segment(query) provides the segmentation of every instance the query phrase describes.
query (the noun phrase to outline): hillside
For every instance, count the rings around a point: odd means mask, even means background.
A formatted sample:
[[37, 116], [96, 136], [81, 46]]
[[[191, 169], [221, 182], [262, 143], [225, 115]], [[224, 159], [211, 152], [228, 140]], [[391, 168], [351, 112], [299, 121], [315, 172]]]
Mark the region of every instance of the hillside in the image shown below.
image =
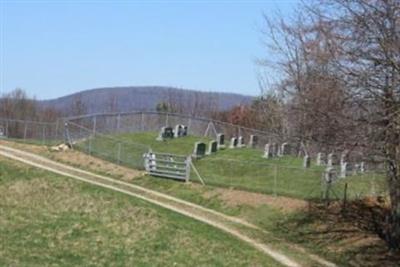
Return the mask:
[[62, 111], [69, 113], [74, 102], [79, 101], [84, 104], [87, 113], [110, 112], [125, 112], [135, 110], [154, 110], [157, 104], [163, 101], [175, 103], [184, 103], [181, 112], [193, 112], [193, 109], [204, 109], [208, 110], [213, 107], [218, 107], [218, 110], [227, 110], [238, 104], [247, 104], [251, 102], [252, 97], [243, 95], [228, 93], [206, 92], [179, 89], [170, 87], [148, 86], [141, 86], [139, 87], [112, 87], [92, 89], [54, 99], [38, 101], [43, 105], [47, 107], [54, 107]]

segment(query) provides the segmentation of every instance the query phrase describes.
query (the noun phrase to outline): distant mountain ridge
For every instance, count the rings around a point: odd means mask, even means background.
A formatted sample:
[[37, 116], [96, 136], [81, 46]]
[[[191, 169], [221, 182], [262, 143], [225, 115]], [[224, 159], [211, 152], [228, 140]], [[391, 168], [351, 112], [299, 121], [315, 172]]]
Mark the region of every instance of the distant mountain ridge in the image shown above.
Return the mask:
[[191, 112], [193, 108], [202, 109], [210, 109], [212, 105], [220, 111], [227, 110], [239, 104], [250, 104], [254, 97], [234, 93], [214, 92], [207, 92], [190, 90], [159, 86], [130, 86], [128, 87], [111, 87], [99, 88], [87, 90], [57, 98], [48, 100], [40, 100], [39, 102], [42, 106], [49, 107], [53, 107], [66, 113], [71, 113], [71, 109], [77, 101], [80, 101], [85, 107], [87, 113], [118, 112], [126, 112], [136, 110], [155, 110], [157, 105], [161, 102], [169, 102], [184, 103], [182, 112]]

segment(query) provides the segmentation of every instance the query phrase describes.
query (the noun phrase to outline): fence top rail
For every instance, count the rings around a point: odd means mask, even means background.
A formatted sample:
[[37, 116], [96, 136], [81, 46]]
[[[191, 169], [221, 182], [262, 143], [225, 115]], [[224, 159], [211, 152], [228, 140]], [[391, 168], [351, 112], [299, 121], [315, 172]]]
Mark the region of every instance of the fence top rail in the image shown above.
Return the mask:
[[56, 122], [48, 122], [38, 121], [26, 120], [12, 119], [4, 118], [0, 118], [0, 121], [6, 122], [10, 122], [27, 123], [35, 124], [50, 125], [56, 125]]
[[227, 162], [238, 163], [250, 165], [258, 166], [275, 167], [285, 169], [295, 169], [303, 171], [323, 172], [325, 170], [313, 167], [315, 168], [310, 167], [310, 168], [297, 167], [280, 164], [268, 162], [262, 163], [264, 162], [255, 162], [248, 160], [243, 160], [228, 158], [215, 158], [213, 159], [214, 161]]
[[153, 154], [163, 156], [175, 157], [180, 158], [185, 158], [185, 159], [189, 156], [184, 155], [180, 155], [176, 154], [168, 153], [152, 152], [151, 153]]
[[99, 113], [85, 114], [85, 115], [65, 117], [63, 119], [64, 121], [68, 121], [87, 118], [99, 116], [124, 116], [138, 114], [146, 114], [172, 116], [184, 118], [188, 119], [192, 119], [205, 122], [211, 122], [219, 124], [227, 125], [233, 127], [239, 128], [245, 130], [253, 131], [253, 132], [268, 136], [279, 136], [279, 135], [260, 130], [247, 127], [231, 123], [204, 117], [196, 117], [184, 114], [176, 113], [161, 112], [153, 111], [131, 111], [129, 112], [117, 112]]
[[[108, 135], [103, 134], [96, 132], [95, 135], [115, 141], [118, 143], [132, 145], [139, 146], [148, 150], [152, 149], [151, 148], [150, 146], [143, 144], [134, 142], [130, 142], [115, 138], [112, 137]], [[79, 125], [75, 123], [69, 121], [68, 124], [70, 124], [76, 127], [84, 130], [90, 132], [92, 132], [92, 129], [90, 129], [81, 125]]]

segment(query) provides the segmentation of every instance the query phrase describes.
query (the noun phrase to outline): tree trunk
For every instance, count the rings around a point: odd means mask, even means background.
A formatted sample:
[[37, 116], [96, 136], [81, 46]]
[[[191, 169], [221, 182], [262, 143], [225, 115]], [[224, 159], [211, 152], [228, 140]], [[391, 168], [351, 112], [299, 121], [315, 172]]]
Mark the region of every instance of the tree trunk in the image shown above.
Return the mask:
[[399, 125], [399, 115], [392, 115], [395, 114], [399, 114], [400, 108], [394, 96], [393, 89], [389, 84], [387, 78], [387, 83], [386, 92], [384, 100], [386, 120], [385, 135], [385, 145], [386, 167], [387, 173], [386, 173], [388, 184], [391, 204], [389, 218], [387, 218], [388, 226], [386, 230], [386, 240], [391, 250], [400, 250], [400, 133], [398, 125]]

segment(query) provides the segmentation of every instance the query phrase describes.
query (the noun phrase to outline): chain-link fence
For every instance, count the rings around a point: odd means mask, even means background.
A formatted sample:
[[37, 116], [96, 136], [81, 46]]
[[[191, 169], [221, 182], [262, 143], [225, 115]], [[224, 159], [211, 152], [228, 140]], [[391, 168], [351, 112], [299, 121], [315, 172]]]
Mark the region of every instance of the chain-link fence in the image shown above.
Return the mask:
[[[91, 115], [73, 118], [61, 119], [56, 122], [52, 123], [0, 119], [0, 136], [14, 140], [38, 144], [51, 145], [67, 140], [74, 148], [91, 155], [105, 159], [112, 162], [137, 169], [144, 169], [144, 163], [143, 155], [152, 148], [147, 144], [137, 143], [120, 138], [119, 134], [146, 132], [158, 132], [162, 126], [180, 124], [189, 125], [189, 134], [202, 137], [207, 136], [213, 138], [216, 133], [222, 132], [227, 136], [237, 134], [247, 135], [254, 134], [259, 136], [258, 148], [262, 148], [264, 143], [275, 139], [267, 136], [267, 133], [225, 123], [203, 119], [193, 118], [175, 114], [144, 112], [120, 114]], [[386, 194], [387, 190], [384, 175], [381, 171], [369, 169], [368, 171], [349, 173], [346, 178], [339, 178], [339, 169], [335, 170], [335, 179], [327, 183], [325, 166], [317, 166], [313, 163], [310, 168], [302, 168], [302, 159], [292, 154], [280, 158], [262, 159], [262, 151], [249, 149], [235, 149], [231, 151], [242, 151], [230, 153], [229, 157], [208, 156], [192, 163], [206, 184], [220, 187], [233, 188], [254, 192], [293, 197], [303, 199], [352, 199]], [[196, 172], [192, 171], [190, 177], [193, 182], [200, 181]], [[258, 151], [256, 157], [253, 151]]]
[[53, 123], [44, 122], [30, 121], [7, 119], [0, 119], [0, 138], [6, 138], [24, 142], [29, 143], [33, 143], [46, 145], [50, 145], [62, 142], [63, 138], [63, 126], [60, 121]]
[[[221, 187], [239, 189], [250, 191], [309, 200], [313, 199], [334, 200], [362, 198], [368, 196], [381, 196], [387, 194], [387, 189], [384, 172], [376, 171], [371, 171], [354, 174], [345, 178], [340, 178], [336, 176], [330, 181], [326, 179], [327, 175], [325, 167], [303, 168], [284, 165], [287, 161], [277, 162], [271, 161], [264, 163], [240, 160], [224, 159], [210, 157], [193, 162], [202, 178], [207, 185], [213, 185]], [[197, 180], [196, 173], [192, 173], [191, 178], [193, 182]]]
[[137, 169], [144, 169], [144, 160], [143, 155], [149, 151], [150, 147], [146, 145], [132, 142], [124, 141], [109, 135], [103, 134], [72, 122], [70, 122], [65, 125], [65, 138], [74, 148], [91, 155], [99, 157], [115, 163], [120, 164]]
[[140, 132], [159, 132], [162, 127], [167, 126], [173, 127], [178, 124], [182, 124], [188, 126], [188, 134], [195, 136], [204, 136], [216, 139], [218, 133], [223, 133], [228, 143], [230, 137], [234, 137], [242, 136], [247, 143], [251, 135], [256, 135], [258, 138], [256, 148], [263, 149], [265, 144], [269, 142], [284, 142], [283, 137], [271, 132], [248, 128], [230, 123], [204, 118], [197, 118], [186, 115], [180, 114], [153, 112], [146, 112], [113, 113], [103, 114], [95, 114], [66, 118], [66, 121], [80, 125], [99, 133], [106, 134], [131, 133]]
[[[264, 193], [275, 195], [286, 196], [304, 199], [320, 198], [321, 194], [321, 179], [323, 171], [319, 169], [309, 169], [286, 166], [279, 163], [272, 163], [268, 162], [264, 163], [240, 160], [224, 159], [210, 157], [193, 162], [196, 168], [206, 184], [230, 188], [240, 189], [248, 191]], [[196, 180], [196, 175], [192, 172], [191, 180]]]

